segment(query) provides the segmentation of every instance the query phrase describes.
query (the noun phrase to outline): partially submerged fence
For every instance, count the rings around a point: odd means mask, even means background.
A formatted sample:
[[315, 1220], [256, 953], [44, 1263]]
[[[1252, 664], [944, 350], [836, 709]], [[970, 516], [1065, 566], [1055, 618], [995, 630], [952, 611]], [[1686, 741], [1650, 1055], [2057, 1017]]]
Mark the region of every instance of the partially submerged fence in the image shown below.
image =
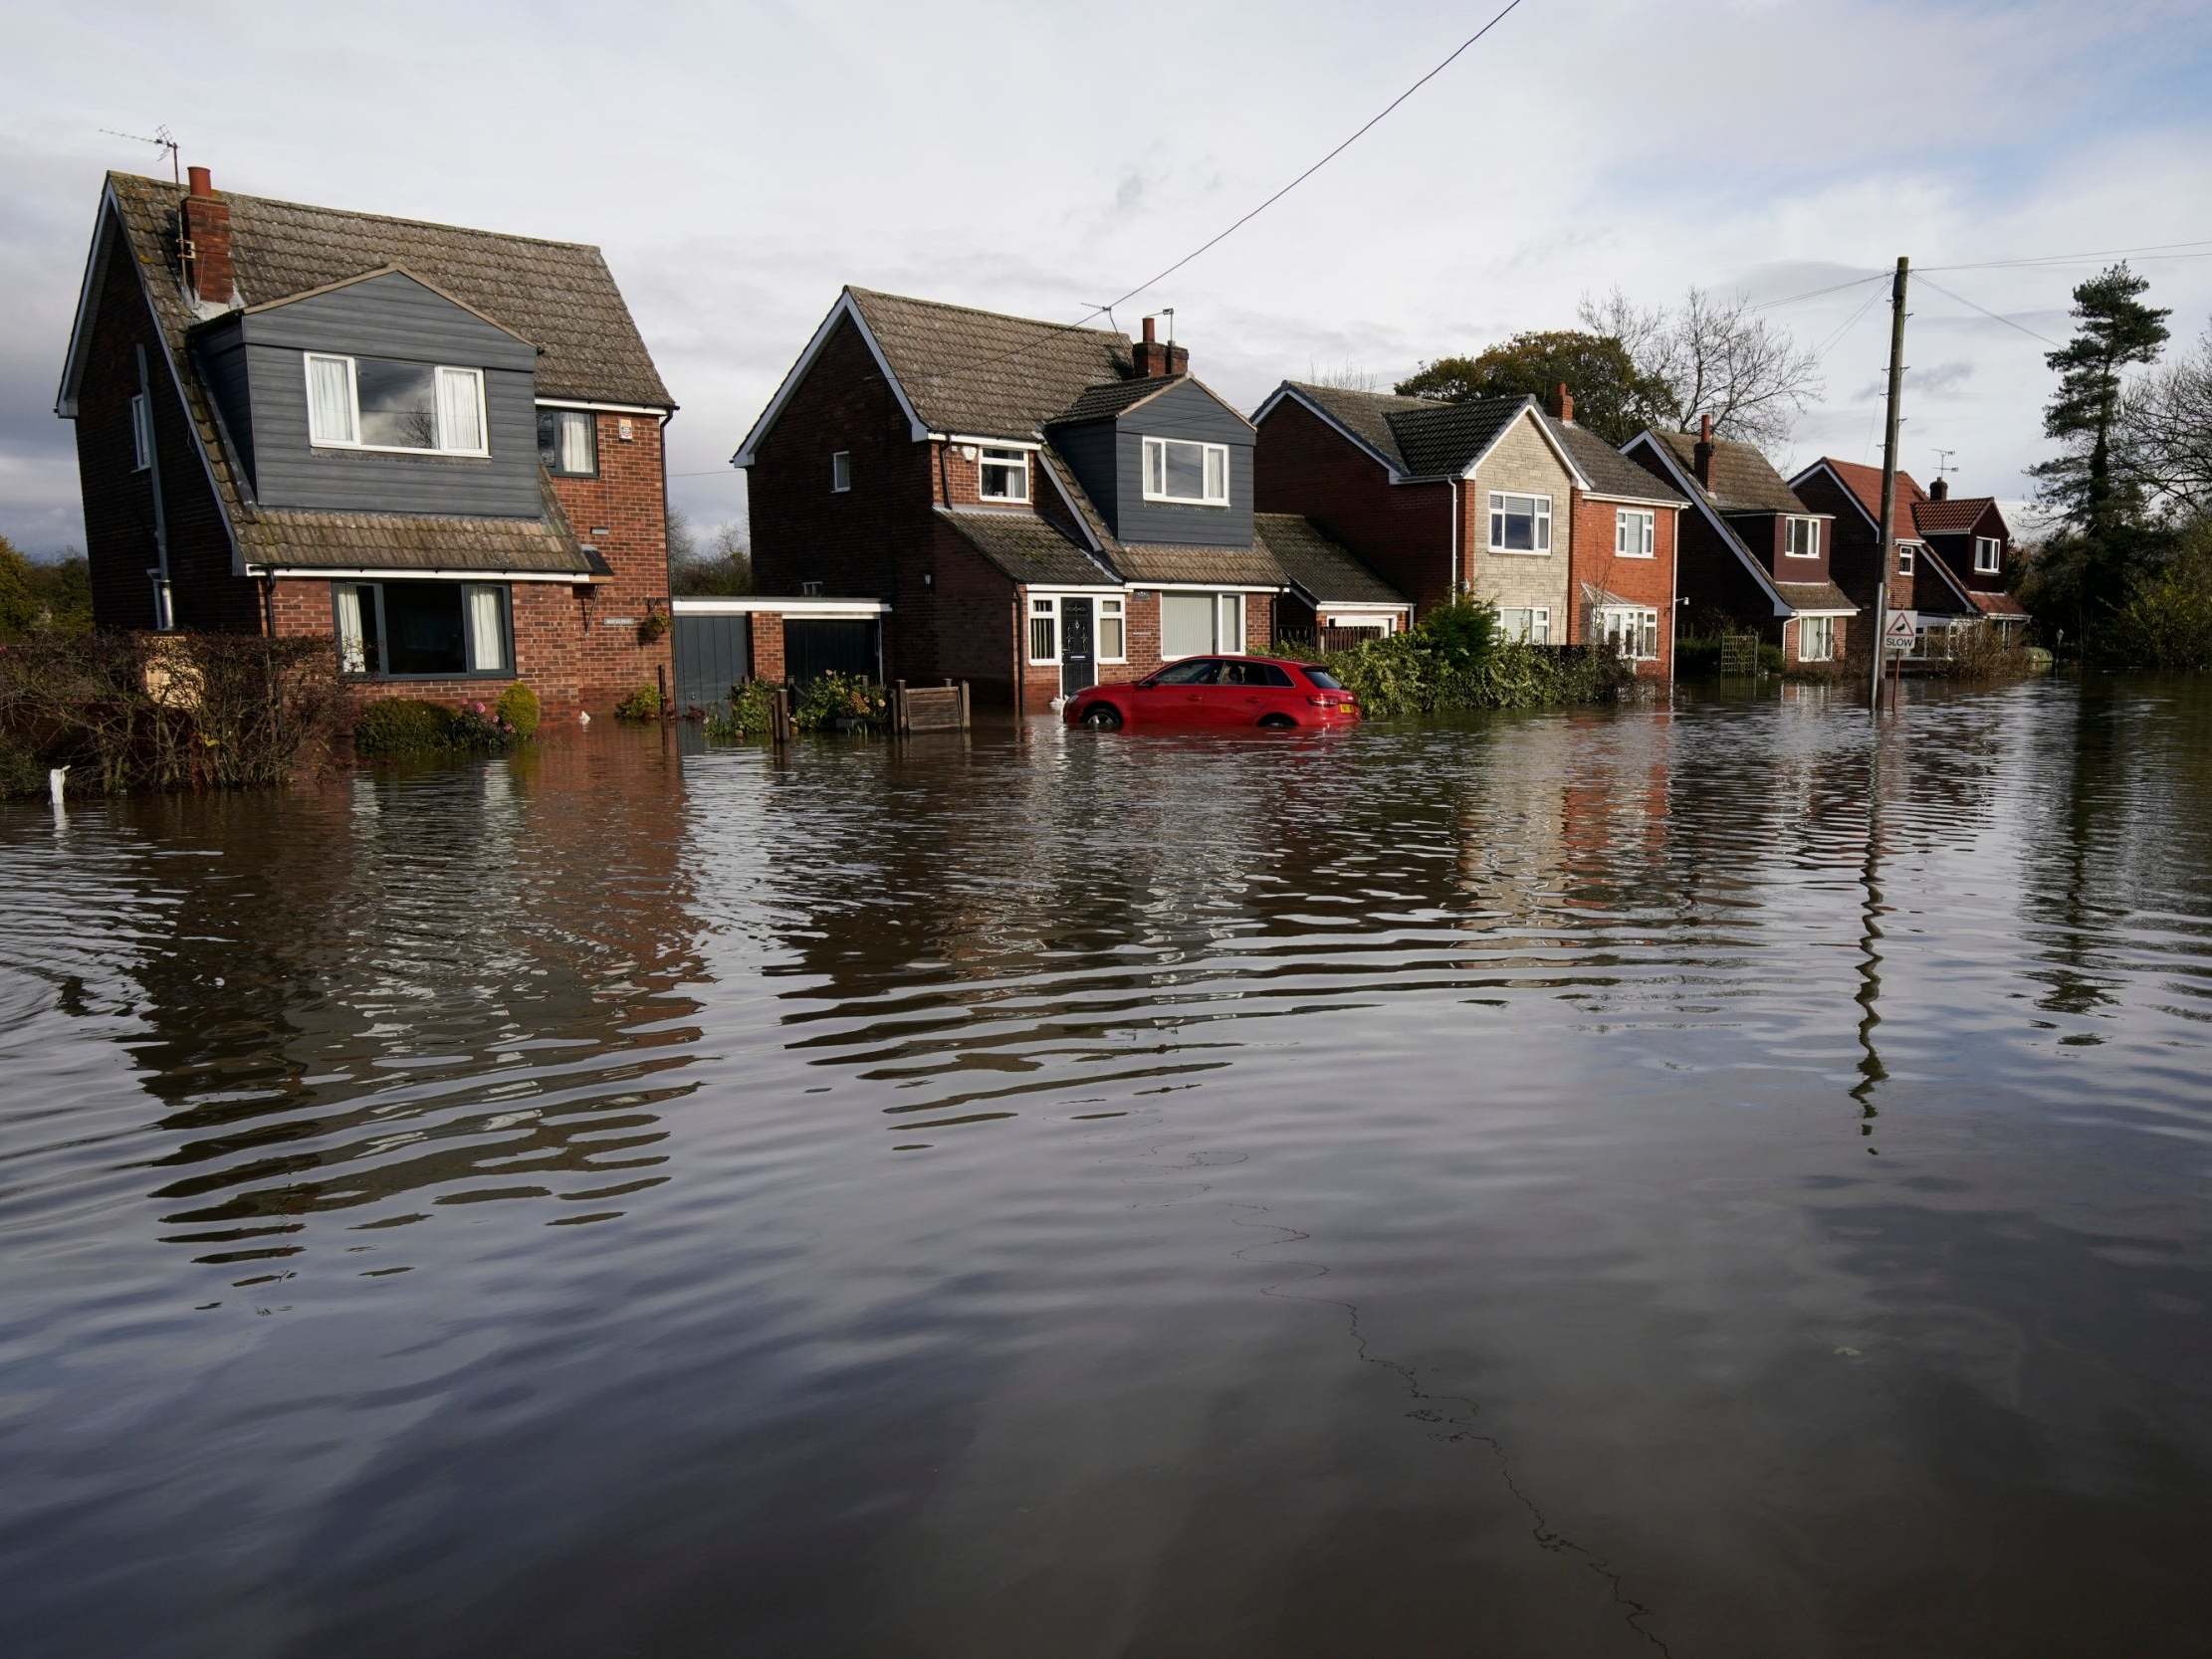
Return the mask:
[[895, 682], [890, 691], [889, 708], [891, 730], [902, 733], [965, 729], [970, 724], [970, 693], [968, 684], [948, 680], [938, 687], [909, 687], [905, 681]]

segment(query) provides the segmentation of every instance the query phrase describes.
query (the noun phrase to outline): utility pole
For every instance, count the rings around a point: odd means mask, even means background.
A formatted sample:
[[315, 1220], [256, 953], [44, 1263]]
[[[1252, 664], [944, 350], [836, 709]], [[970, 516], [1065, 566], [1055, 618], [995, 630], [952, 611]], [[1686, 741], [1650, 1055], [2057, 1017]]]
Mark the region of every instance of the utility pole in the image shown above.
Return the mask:
[[1887, 380], [1885, 436], [1880, 493], [1880, 521], [1879, 527], [1880, 565], [1877, 593], [1870, 710], [1880, 709], [1882, 672], [1886, 662], [1886, 595], [1888, 578], [1896, 557], [1892, 518], [1895, 502], [1904, 334], [1909, 261], [1905, 255], [1897, 258], [1892, 290], [1892, 325]]

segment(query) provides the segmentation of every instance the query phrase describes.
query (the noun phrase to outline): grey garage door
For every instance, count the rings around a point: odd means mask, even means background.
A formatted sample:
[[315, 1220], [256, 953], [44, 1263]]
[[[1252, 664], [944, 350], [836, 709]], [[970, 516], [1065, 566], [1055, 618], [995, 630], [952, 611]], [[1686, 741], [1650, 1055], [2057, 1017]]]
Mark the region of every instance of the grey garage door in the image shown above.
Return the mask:
[[693, 706], [708, 710], [728, 702], [733, 686], [751, 677], [749, 616], [741, 615], [688, 614], [679, 611], [674, 617], [672, 641], [674, 651], [678, 713]]

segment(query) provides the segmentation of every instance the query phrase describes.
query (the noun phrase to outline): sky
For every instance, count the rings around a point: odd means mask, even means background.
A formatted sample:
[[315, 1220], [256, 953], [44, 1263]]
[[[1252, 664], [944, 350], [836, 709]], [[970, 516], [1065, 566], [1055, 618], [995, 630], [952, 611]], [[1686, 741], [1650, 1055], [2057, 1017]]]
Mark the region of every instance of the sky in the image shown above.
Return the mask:
[[[166, 171], [162, 152], [126, 137], [166, 126], [221, 189], [600, 245], [681, 409], [669, 431], [673, 501], [700, 531], [744, 518], [744, 483], [726, 462], [844, 283], [1071, 322], [1201, 245], [1343, 139], [1480, 26], [1499, 5], [1311, 3], [626, 6], [391, 3], [318, 16], [202, 0], [191, 11], [93, 3], [15, 14], [0, 149], [0, 534], [43, 556], [83, 540], [73, 434], [52, 408], [105, 170]], [[1510, 16], [1335, 161], [1244, 228], [1115, 314], [1124, 329], [1169, 305], [1197, 375], [1248, 411], [1280, 380], [1356, 372], [1386, 386], [1429, 357], [1473, 351], [1520, 330], [1574, 326], [1578, 299], [1618, 288], [1645, 304], [1676, 299], [1688, 284], [1773, 302], [1911, 260], [1917, 268], [2212, 243], [2212, 10], [2199, 3], [1953, 5], [1718, 0], [1693, 8], [1587, 0], [1523, 0]], [[2070, 290], [2103, 261], [2075, 259], [1929, 275], [1998, 321], [1921, 283], [1910, 302], [1901, 463], [1926, 483], [1947, 448], [1958, 493], [2026, 497], [2051, 378], [2035, 335], [2066, 338]], [[1878, 462], [1887, 316], [1876, 283], [1768, 311], [1823, 357], [1825, 391], [1786, 456]], [[2212, 257], [2136, 257], [2183, 347], [2212, 320]]]

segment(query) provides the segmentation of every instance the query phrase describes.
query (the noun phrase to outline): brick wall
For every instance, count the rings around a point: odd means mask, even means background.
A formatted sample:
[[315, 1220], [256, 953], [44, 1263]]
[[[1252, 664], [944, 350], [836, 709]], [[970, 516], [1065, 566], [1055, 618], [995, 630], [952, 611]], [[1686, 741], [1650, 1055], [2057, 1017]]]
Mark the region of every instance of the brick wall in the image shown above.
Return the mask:
[[[526, 654], [518, 620], [517, 667], [527, 679], [562, 660], [563, 701], [600, 715], [639, 686], [657, 684], [657, 674], [665, 674], [673, 687], [671, 634], [649, 643], [641, 640], [639, 626], [649, 614], [668, 612], [670, 587], [666, 533], [663, 428], [657, 416], [595, 414], [598, 473], [592, 478], [553, 478], [553, 489], [578, 537], [597, 547], [612, 571], [611, 580], [583, 589], [556, 588], [567, 608], [531, 596], [534, 617], [544, 612], [548, 632], [534, 642], [536, 654]], [[568, 616], [572, 636], [563, 649], [550, 633], [559, 615]], [[519, 619], [524, 589], [548, 584], [516, 584]], [[623, 422], [629, 423], [630, 438], [620, 437]]]
[[[1824, 530], [1828, 564], [1832, 579], [1856, 605], [1871, 614], [1875, 606], [1881, 562], [1880, 541], [1873, 524], [1853, 497], [1825, 471], [1811, 475], [1792, 489], [1815, 512], [1834, 516]], [[1887, 604], [1893, 608], [1911, 608], [1914, 577], [1897, 572], [1893, 560], [1889, 573]], [[1782, 559], [1781, 565], [1811, 569], [1810, 561]], [[1798, 579], [1785, 572], [1782, 579]]]
[[1448, 600], [1452, 536], [1448, 488], [1446, 484], [1392, 485], [1386, 468], [1304, 407], [1285, 398], [1260, 423], [1254, 455], [1256, 511], [1304, 515], [1417, 604], [1417, 612]]
[[1573, 495], [1570, 569], [1574, 592], [1568, 643], [1584, 644], [1594, 638], [1594, 605], [1582, 597], [1582, 583], [1659, 612], [1659, 658], [1636, 664], [1639, 677], [1664, 682], [1671, 679], [1673, 640], [1676, 619], [1675, 556], [1679, 512], [1662, 508], [1649, 509], [1655, 519], [1653, 558], [1624, 558], [1617, 553], [1617, 518], [1625, 504], [1588, 497], [1578, 490]]
[[[135, 471], [129, 402], [139, 389], [137, 347], [144, 347], [150, 411], [167, 522], [171, 589], [176, 623], [181, 627], [250, 632], [260, 626], [253, 585], [235, 577], [228, 533], [133, 261], [118, 231], [96, 304], [75, 425], [96, 626], [104, 628], [147, 628], [154, 623], [153, 586], [146, 570], [157, 563], [152, 471]], [[167, 273], [156, 273], [151, 281], [174, 281]]]
[[[1160, 644], [1160, 589], [1136, 588], [1126, 593], [1126, 663], [1098, 663], [1095, 676], [1099, 684], [1120, 684], [1138, 680], [1162, 667]], [[1029, 589], [1023, 588], [1013, 613], [1023, 631], [1018, 643], [1022, 692], [1021, 711], [1027, 714], [1048, 714], [1051, 701], [1060, 695], [1062, 680], [1059, 664], [1032, 665], [1027, 661], [1026, 622]], [[1244, 597], [1245, 633], [1243, 644], [1229, 649], [1265, 656], [1276, 636], [1276, 595], [1247, 592]]]

